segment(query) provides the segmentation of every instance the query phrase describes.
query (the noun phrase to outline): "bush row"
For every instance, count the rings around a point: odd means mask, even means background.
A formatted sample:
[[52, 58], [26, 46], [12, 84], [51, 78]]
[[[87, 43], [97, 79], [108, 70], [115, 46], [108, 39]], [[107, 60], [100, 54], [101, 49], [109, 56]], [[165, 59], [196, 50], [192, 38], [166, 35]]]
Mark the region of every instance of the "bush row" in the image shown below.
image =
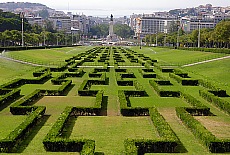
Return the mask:
[[41, 90], [37, 90], [39, 89], [36, 90], [30, 94], [22, 98], [14, 103], [10, 108], [10, 112], [14, 115], [24, 115], [29, 113], [33, 111], [38, 107], [34, 106], [31, 106], [30, 104], [39, 99], [44, 95], [41, 94]]
[[103, 90], [99, 90], [96, 95], [96, 99], [95, 103], [93, 107], [74, 107], [72, 111], [72, 115], [77, 116], [99, 116], [101, 113], [102, 104], [103, 100], [103, 92], [104, 94]]
[[191, 115], [187, 112], [185, 108], [181, 107], [177, 107], [176, 109], [176, 113], [177, 115], [188, 128], [191, 129], [191, 130], [195, 136], [196, 137], [201, 140], [202, 143], [208, 148], [210, 152], [214, 153], [218, 153], [229, 152], [230, 150], [230, 144], [229, 140], [220, 140], [218, 139], [210, 132], [198, 121]]
[[129, 104], [127, 100], [128, 98], [128, 96], [126, 96], [125, 91], [121, 90], [120, 91], [119, 89], [118, 94], [120, 105], [121, 114], [124, 116], [144, 116], [149, 115], [149, 111], [148, 108], [132, 107], [131, 106], [130, 102]]
[[215, 91], [219, 91], [222, 89], [218, 87], [218, 85], [206, 79], [199, 79], [199, 85], [200, 85], [208, 89]]
[[198, 100], [198, 99], [194, 97], [189, 94], [182, 92], [181, 93], [181, 98], [183, 99], [194, 107], [205, 108], [209, 108], [206, 106]]
[[136, 90], [141, 91], [139, 90], [144, 90], [144, 87], [136, 80], [134, 80], [133, 82], [133, 86], [134, 85]]
[[[149, 82], [150, 84], [158, 94], [160, 97], [180, 97], [180, 91], [169, 91], [163, 90], [163, 89], [159, 87], [157, 82], [153, 80], [150, 80]], [[163, 81], [165, 82], [163, 83], [169, 83], [167, 82]], [[164, 82], [159, 82], [162, 83]]]
[[144, 155], [146, 153], [171, 153], [175, 152], [175, 149], [177, 145], [178, 144], [174, 142], [170, 142], [162, 140], [158, 140], [140, 139], [127, 139], [124, 141], [125, 153], [127, 155]]
[[25, 138], [30, 132], [35, 125], [36, 125], [38, 121], [45, 112], [45, 110], [46, 108], [42, 106], [35, 108], [34, 111], [30, 113], [26, 119], [16, 128], [5, 138], [0, 141], [0, 152], [6, 152], [4, 153], [14, 152], [16, 151], [18, 146], [22, 143]]
[[78, 94], [81, 96], [96, 96], [96, 95], [98, 92], [98, 90], [90, 90], [91, 85], [106, 85], [108, 84], [108, 80], [104, 78], [106, 78], [106, 76], [102, 76], [106, 74], [104, 74], [103, 73], [101, 78], [104, 80], [84, 80], [80, 86], [78, 90]]
[[229, 102], [224, 100], [217, 96], [216, 96], [213, 94], [205, 90], [199, 90], [199, 92], [200, 96], [201, 96], [205, 99], [219, 108], [224, 111], [228, 113], [229, 115], [230, 113], [230, 104]]
[[151, 119], [154, 124], [154, 125], [156, 128], [161, 138], [163, 138], [164, 141], [177, 142], [179, 141], [178, 137], [176, 135], [164, 118], [157, 110], [156, 108], [150, 108], [150, 115]]
[[45, 89], [41, 90], [41, 93], [46, 96], [61, 96], [65, 95], [65, 93], [72, 84], [72, 80], [62, 80], [61, 82], [61, 86], [56, 90], [51, 90]]
[[79, 69], [79, 71], [75, 72], [69, 72], [63, 73], [52, 79], [51, 82], [56, 85], [59, 85], [64, 81], [62, 80], [68, 77], [81, 77], [86, 73], [82, 70], [84, 69]]
[[174, 70], [174, 68], [166, 67], [162, 66], [157, 63], [154, 63], [154, 67], [155, 67], [161, 71], [162, 72], [167, 72], [172, 73]]
[[154, 69], [138, 69], [138, 70], [141, 74], [143, 78], [156, 78], [156, 74], [154, 73], [150, 73], [155, 71], [152, 70]]
[[3, 88], [15, 88], [25, 84], [40, 84], [49, 79], [50, 79], [51, 75], [51, 73], [47, 72], [45, 73], [39, 77], [38, 77], [34, 79], [20, 79], [22, 78], [15, 79], [6, 83], [0, 86]]
[[190, 115], [195, 116], [208, 116], [210, 113], [210, 108], [209, 108], [202, 103], [197, 99], [189, 94], [187, 94], [183, 92], [181, 92], [181, 98], [185, 100], [185, 101], [193, 106], [194, 107], [187, 107], [185, 108], [188, 113], [189, 111]]
[[51, 67], [50, 70], [52, 72], [61, 72], [67, 69], [68, 65], [68, 63], [66, 63], [62, 65], [57, 67]]
[[12, 89], [14, 90], [10, 90], [9, 92], [2, 96], [0, 96], [0, 107], [4, 105], [5, 103], [13, 101], [17, 99], [20, 95], [20, 89]]
[[69, 86], [71, 86], [72, 81], [71, 80], [67, 80], [69, 81], [64, 82], [62, 86], [57, 90], [42, 90], [38, 89], [33, 92], [30, 94], [22, 98], [14, 103], [10, 108], [10, 112], [14, 115], [24, 115], [31, 112], [32, 111], [37, 108], [36, 106], [32, 106], [31, 104], [39, 99], [44, 96], [56, 96], [63, 95], [63, 94]]
[[197, 51], [208, 52], [217, 53], [221, 53], [230, 54], [230, 49], [226, 49], [214, 48], [193, 48], [195, 47], [191, 48], [185, 48], [181, 47], [178, 49], [183, 50]]
[[50, 71], [49, 68], [46, 68], [42, 67], [42, 68], [34, 72], [33, 73], [34, 78], [35, 77], [39, 77], [43, 75], [45, 72], [49, 72]]
[[122, 115], [125, 116], [144, 116], [149, 115], [149, 112], [148, 108], [135, 107], [131, 107], [131, 106], [130, 102], [127, 101], [129, 97], [129, 95], [125, 94], [128, 92], [126, 91], [120, 90], [119, 89], [118, 94], [120, 105], [120, 110]]
[[[182, 77], [176, 74], [172, 73], [169, 74], [170, 77], [175, 79], [177, 82], [182, 84], [182, 85], [197, 86], [198, 86], [199, 82], [198, 84], [198, 80], [190, 79], [183, 78], [183, 76]], [[188, 74], [184, 74], [182, 75], [187, 75]]]
[[67, 122], [70, 118], [71, 114], [73, 110], [73, 107], [66, 107], [66, 109], [61, 114], [58, 119], [52, 127], [48, 133], [45, 137], [43, 141], [43, 144], [46, 151], [57, 152], [80, 152], [81, 155], [93, 155], [95, 151], [95, 142], [94, 140], [84, 139], [70, 139], [62, 138], [61, 136], [64, 128]]
[[151, 119], [158, 132], [161, 138], [153, 140], [147, 139], [127, 139], [124, 141], [124, 145], [125, 149], [127, 155], [143, 155], [146, 153], [172, 153], [176, 151], [176, 148], [180, 142], [178, 138], [169, 125], [165, 120], [161, 114], [155, 109], [157, 108], [150, 108], [149, 111]]

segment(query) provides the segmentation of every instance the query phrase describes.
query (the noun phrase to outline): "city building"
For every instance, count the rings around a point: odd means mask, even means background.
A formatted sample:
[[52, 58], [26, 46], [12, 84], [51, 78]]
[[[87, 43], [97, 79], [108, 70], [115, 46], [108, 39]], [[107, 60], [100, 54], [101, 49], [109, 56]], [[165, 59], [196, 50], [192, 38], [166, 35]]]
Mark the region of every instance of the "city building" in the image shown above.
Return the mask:
[[90, 22], [89, 18], [85, 15], [73, 15], [73, 17], [71, 21], [71, 27], [75, 29], [78, 29], [79, 30], [81, 34], [87, 34], [89, 32], [90, 28]]
[[31, 16], [27, 16], [25, 17], [31, 25], [37, 24], [38, 25], [42, 27], [44, 26], [43, 23], [44, 23], [44, 19], [42, 17], [36, 16], [38, 17]]
[[66, 33], [71, 33], [71, 21], [70, 17], [66, 16], [53, 16], [49, 17], [49, 19], [53, 24], [54, 29], [58, 31], [62, 31]]
[[[176, 22], [178, 20], [177, 18], [173, 16], [169, 16], [165, 14], [158, 15], [160, 14], [159, 13], [155, 14], [150, 14], [136, 15], [132, 15], [130, 19], [130, 25], [132, 29], [135, 33], [135, 36], [137, 36], [139, 32], [143, 36], [150, 34], [164, 33], [168, 33], [172, 32], [170, 30], [171, 24]], [[140, 22], [140, 23], [138, 22], [139, 20]]]

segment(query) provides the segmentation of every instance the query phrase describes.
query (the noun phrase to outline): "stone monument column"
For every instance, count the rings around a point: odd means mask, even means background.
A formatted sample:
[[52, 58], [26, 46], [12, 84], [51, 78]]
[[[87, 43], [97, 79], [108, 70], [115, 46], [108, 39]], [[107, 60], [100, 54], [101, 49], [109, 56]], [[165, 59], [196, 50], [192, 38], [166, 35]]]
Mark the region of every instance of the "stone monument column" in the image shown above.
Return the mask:
[[114, 35], [113, 30], [113, 15], [111, 13], [111, 16], [109, 24], [109, 36], [113, 36]]

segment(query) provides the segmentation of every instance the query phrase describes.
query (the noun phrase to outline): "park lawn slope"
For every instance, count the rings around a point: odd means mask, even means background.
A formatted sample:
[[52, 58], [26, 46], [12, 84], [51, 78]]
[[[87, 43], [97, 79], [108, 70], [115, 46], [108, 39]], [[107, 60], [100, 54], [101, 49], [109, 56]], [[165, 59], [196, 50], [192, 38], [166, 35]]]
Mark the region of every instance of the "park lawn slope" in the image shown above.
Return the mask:
[[4, 58], [0, 58], [0, 75], [0, 84], [3, 84], [16, 78], [31, 77], [31, 73], [35, 70], [36, 67], [15, 62], [3, 59]]

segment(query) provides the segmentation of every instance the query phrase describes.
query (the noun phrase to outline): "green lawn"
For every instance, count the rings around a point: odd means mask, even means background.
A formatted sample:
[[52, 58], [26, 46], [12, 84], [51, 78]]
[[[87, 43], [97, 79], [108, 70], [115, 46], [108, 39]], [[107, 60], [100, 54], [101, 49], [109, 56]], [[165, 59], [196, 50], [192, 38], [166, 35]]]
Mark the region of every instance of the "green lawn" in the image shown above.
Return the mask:
[[0, 58], [0, 76], [1, 74], [0, 79], [0, 84], [6, 83], [7, 82], [13, 79], [17, 78], [28, 77], [32, 77], [31, 72], [33, 72], [35, 69], [35, 67], [27, 65], [14, 62]]
[[145, 138], [150, 139], [159, 137], [158, 136], [158, 135], [154, 126], [153, 126], [149, 117], [79, 117], [75, 120], [75, 124], [72, 130], [72, 132], [70, 138], [85, 138], [92, 139], [96, 141], [96, 152], [103, 152], [106, 154], [123, 154], [124, 152], [123, 147], [123, 141], [127, 138], [134, 138], [140, 139]]
[[26, 119], [27, 116], [14, 116], [9, 113], [0, 113], [1, 118], [0, 121], [0, 140], [6, 138], [6, 136], [10, 134], [10, 132], [11, 132]]
[[4, 54], [8, 57], [14, 58], [15, 59], [33, 63], [37, 64], [48, 65], [60, 65], [64, 63], [63, 59], [64, 60], [70, 58], [75, 55], [83, 52], [92, 47], [66, 47], [68, 48], [46, 49], [35, 50], [17, 51], [7, 52]]
[[223, 60], [217, 61], [205, 63], [206, 64], [201, 64], [193, 66], [187, 67], [185, 69], [196, 74], [201, 75], [210, 79], [212, 79], [218, 83], [222, 84], [220, 85], [225, 85], [229, 87], [230, 85], [230, 59], [225, 59]]
[[[105, 76], [110, 79], [108, 85], [92, 85], [90, 90], [104, 90], [104, 101], [106, 112], [105, 116], [87, 116], [71, 117], [65, 127], [65, 131], [62, 137], [74, 139], [85, 138], [95, 140], [96, 144], [96, 155], [124, 155], [124, 140], [128, 138], [133, 139], [158, 139], [159, 135], [149, 116], [141, 117], [123, 117], [120, 112], [120, 104], [118, 96], [118, 90], [136, 90], [135, 86], [118, 86], [116, 79], [116, 74], [114, 66], [118, 65], [114, 63], [114, 53], [110, 51], [109, 61], [109, 65], [112, 66]], [[156, 79], [152, 78], [143, 78], [137, 69], [142, 68], [140, 63], [131, 63], [124, 53], [116, 49], [126, 62], [118, 63], [119, 66], [139, 66], [141, 67], [122, 67], [128, 71], [134, 73], [135, 78], [123, 78], [126, 80], [135, 80], [141, 85], [148, 95], [144, 97], [129, 97], [130, 102], [132, 107], [139, 107], [146, 108], [155, 106], [176, 134], [187, 151], [178, 154], [189, 155], [199, 154], [206, 155], [212, 155], [192, 133], [181, 121], [176, 115], [175, 107], [190, 107], [191, 105], [180, 98], [174, 97], [160, 97], [148, 82]], [[46, 111], [41, 123], [36, 126], [20, 147], [18, 154], [77, 154], [79, 153], [50, 152], [46, 152], [43, 146], [42, 141], [57, 119], [67, 106], [80, 107], [93, 107], [95, 103], [95, 97], [83, 96], [78, 96], [78, 89], [85, 79], [101, 79], [99, 78], [90, 78], [89, 75], [94, 69], [85, 67], [84, 70], [86, 72], [83, 77], [69, 77], [64, 80], [72, 80], [72, 86], [65, 96], [45, 96], [30, 105], [39, 106], [46, 106]], [[211, 109], [211, 112], [216, 116], [200, 117], [196, 117], [205, 127], [219, 138], [226, 139], [230, 139], [230, 120], [228, 115], [205, 100], [199, 94], [199, 90], [204, 88], [200, 86], [183, 86], [174, 79], [169, 77], [169, 73], [163, 73], [156, 68], [153, 68], [155, 74], [168, 78], [173, 85], [167, 86], [158, 86], [164, 90], [183, 91], [193, 96]], [[222, 54], [203, 52], [178, 50], [162, 48], [146, 47], [140, 49], [137, 47], [129, 47], [137, 52], [158, 60], [160, 65], [180, 65], [225, 56]], [[19, 51], [4, 53], [9, 56], [23, 60], [26, 60], [41, 64], [52, 64], [65, 63], [64, 60], [95, 47], [85, 47], [58, 48], [54, 49], [38, 50]], [[190, 77], [197, 79], [205, 77], [215, 83], [230, 94], [230, 89], [229, 85], [230, 79], [230, 59], [216, 61], [184, 68], [184, 70], [189, 72]], [[32, 73], [38, 68], [2, 59], [0, 59], [0, 85], [15, 78], [33, 78]], [[25, 116], [14, 116], [10, 113], [9, 108], [14, 103], [9, 103], [0, 112], [1, 121], [0, 122], [0, 140], [5, 137], [27, 117]], [[62, 85], [53, 85], [50, 79], [42, 84], [27, 84], [20, 87], [22, 96], [27, 95], [37, 89], [44, 89], [57, 90]], [[83, 66], [96, 66], [105, 65], [104, 63], [95, 61], [84, 63]], [[53, 79], [63, 72], [51, 72]], [[95, 60], [102, 56], [100, 52]], [[230, 98], [226, 97], [225, 100], [230, 102]], [[161, 155], [167, 153], [158, 153]], [[68, 70], [63, 71], [68, 73]]]
[[195, 51], [191, 51], [172, 49], [163, 48], [151, 47], [144, 47], [141, 49], [134, 47], [133, 49], [138, 52], [141, 53], [148, 55], [152, 58], [157, 59], [159, 62], [160, 63], [164, 65], [176, 65], [180, 66], [186, 64], [188, 64], [201, 61], [212, 59], [219, 57], [227, 56], [225, 54], [215, 53], [205, 52]]

